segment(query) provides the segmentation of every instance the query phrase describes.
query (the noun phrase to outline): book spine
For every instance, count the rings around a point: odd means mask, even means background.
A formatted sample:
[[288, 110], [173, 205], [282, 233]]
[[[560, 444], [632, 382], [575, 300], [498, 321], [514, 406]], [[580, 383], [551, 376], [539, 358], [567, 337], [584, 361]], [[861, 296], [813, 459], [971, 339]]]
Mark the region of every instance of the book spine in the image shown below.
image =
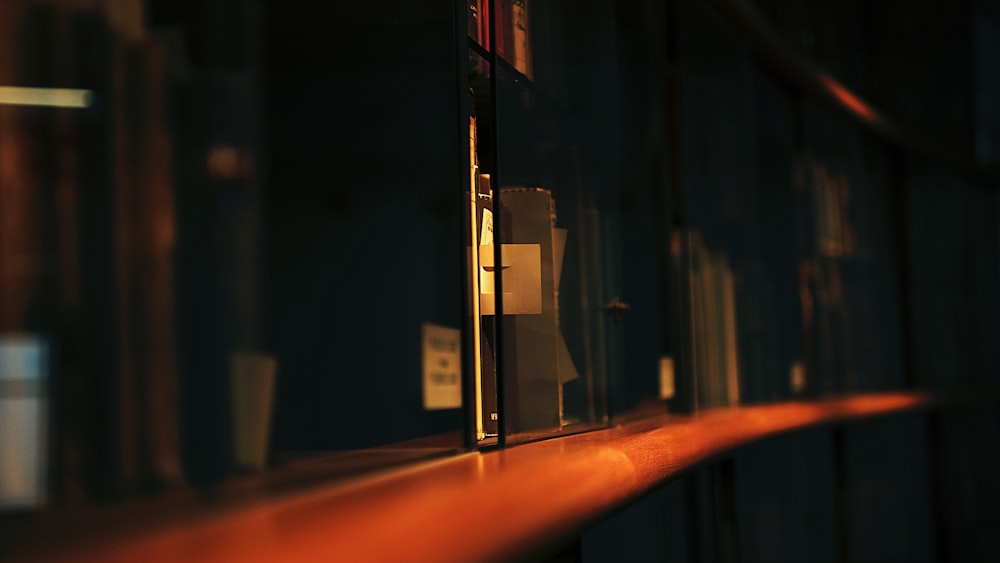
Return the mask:
[[529, 78], [533, 78], [533, 69], [530, 36], [530, 25], [528, 0], [508, 0], [510, 9], [509, 17], [510, 27], [510, 61], [517, 70]]
[[724, 343], [726, 404], [732, 405], [739, 404], [740, 397], [737, 324], [737, 315], [734, 276], [724, 255], [721, 264], [721, 287], [723, 295], [722, 302], [724, 317]]
[[493, 17], [496, 19], [494, 28], [496, 33], [495, 39], [497, 55], [509, 61], [510, 57], [509, 46], [511, 33], [509, 20], [510, 8], [510, 0], [492, 0], [493, 10]]
[[467, 0], [467, 36], [477, 42], [480, 42], [480, 34], [479, 7], [481, 0]]
[[479, 43], [488, 50], [490, 48], [492, 9], [493, 0], [475, 0], [477, 5], [478, 28], [479, 26], [478, 37]]
[[142, 294], [143, 349], [142, 368], [144, 383], [140, 402], [143, 406], [146, 447], [146, 463], [151, 473], [150, 477], [161, 484], [174, 484], [180, 481], [179, 430], [177, 399], [176, 346], [174, 340], [174, 276], [173, 265], [176, 221], [173, 204], [172, 163], [172, 144], [164, 113], [166, 84], [167, 53], [165, 47], [151, 40], [143, 49], [144, 89], [143, 129], [140, 142], [140, 167], [137, 186], [140, 207], [137, 238], [143, 243], [138, 280]]

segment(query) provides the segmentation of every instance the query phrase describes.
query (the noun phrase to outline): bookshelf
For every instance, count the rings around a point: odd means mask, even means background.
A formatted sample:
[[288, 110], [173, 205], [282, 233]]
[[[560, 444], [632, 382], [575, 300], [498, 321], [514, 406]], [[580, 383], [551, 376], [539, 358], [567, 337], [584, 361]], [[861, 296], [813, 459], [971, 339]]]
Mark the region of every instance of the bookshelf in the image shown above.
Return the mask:
[[[140, 515], [125, 532], [109, 527], [65, 550], [58, 541], [39, 551], [40, 560], [58, 561], [97, 557], [113, 561], [141, 559], [209, 561], [232, 555], [254, 562], [285, 556], [311, 560], [337, 556], [359, 561], [384, 561], [403, 557], [415, 561], [543, 560], [565, 539], [657, 489], [657, 485], [743, 447], [832, 425], [854, 427], [937, 410], [947, 404], [975, 405], [983, 402], [959, 395], [947, 397], [910, 392], [895, 392], [858, 397], [708, 410], [699, 417], [654, 417], [615, 428], [525, 444], [503, 451], [452, 457], [435, 463], [369, 475], [348, 486], [324, 486], [284, 495], [244, 487], [243, 494], [202, 513], [198, 519], [179, 526], [175, 521], [190, 514], [166, 511], [153, 519], [137, 505], [131, 513]], [[472, 505], [477, 513], [494, 516], [494, 534], [479, 535], [480, 522], [468, 516]], [[540, 506], [530, 500], [539, 494], [552, 500]], [[386, 542], [381, 538], [388, 532], [406, 541]], [[159, 528], [172, 521], [173, 534], [158, 533]]]
[[[917, 550], [975, 555], [980, 537], [960, 525], [970, 515], [993, 518], [961, 484], [991, 492], [988, 476], [974, 468], [996, 436], [998, 261], [996, 161], [970, 148], [961, 111], [923, 135], [906, 89], [874, 79], [885, 61], [861, 57], [856, 36], [840, 45], [837, 27], [861, 12], [886, 30], [877, 52], [899, 55], [911, 39], [886, 12], [852, 1], [823, 15], [776, 0], [575, 1], [487, 0], [324, 6], [302, 0], [227, 0], [184, 9], [167, 1], [124, 2], [121, 14], [85, 2], [16, 0], [0, 8], [0, 78], [11, 84], [92, 89], [94, 104], [81, 111], [0, 107], [0, 399], [49, 401], [48, 437], [36, 440], [49, 465], [28, 505], [0, 509], [0, 544], [29, 560], [130, 557], [323, 556], [333, 549], [377, 560], [403, 548], [414, 560], [546, 558], [565, 548], [578, 559], [617, 546], [669, 517], [680, 558], [771, 560], [782, 528], [802, 532], [787, 548], [790, 560], [818, 545], [846, 561], [877, 553], [905, 560]], [[26, 383], [22, 343], [44, 342], [47, 385]], [[115, 27], [144, 5], [146, 29]], [[865, 502], [887, 521], [907, 506], [910, 519], [884, 528]], [[991, 56], [951, 43], [953, 60]], [[813, 39], [803, 48], [789, 32], [800, 27]], [[797, 490], [816, 479], [817, 491], [800, 502]], [[925, 100], [952, 104], [942, 85]], [[920, 470], [895, 482], [903, 460]], [[60, 44], [75, 44], [85, 56], [73, 59]], [[403, 541], [374, 543], [387, 529]], [[803, 526], [822, 520], [829, 536]], [[980, 67], [958, 82], [977, 84]], [[497, 524], [483, 540], [483, 521]]]
[[[614, 88], [606, 91], [607, 99], [593, 99], [587, 86], [605, 77], [612, 81], [616, 70], [611, 55], [613, 29], [600, 23], [601, 7], [587, 5], [575, 30], [567, 26], [566, 15], [577, 10], [554, 4], [525, 2], [482, 2], [469, 4], [470, 29], [476, 30], [468, 39], [471, 110], [475, 120], [475, 152], [469, 163], [479, 174], [480, 201], [489, 201], [493, 245], [481, 246], [472, 258], [483, 267], [482, 283], [491, 293], [480, 313], [484, 345], [478, 350], [477, 373], [483, 404], [499, 403], [502, 413], [494, 421], [489, 407], [478, 417], [477, 437], [482, 443], [555, 432], [601, 424], [607, 420], [605, 341], [614, 330], [605, 323], [601, 269], [614, 251], [603, 231], [617, 229], [617, 217], [602, 211], [604, 203], [615, 199], [613, 176], [617, 160], [614, 125], [598, 113], [597, 104], [616, 103]], [[500, 259], [512, 261], [499, 279], [490, 271]], [[590, 32], [587, 40], [573, 36]]]

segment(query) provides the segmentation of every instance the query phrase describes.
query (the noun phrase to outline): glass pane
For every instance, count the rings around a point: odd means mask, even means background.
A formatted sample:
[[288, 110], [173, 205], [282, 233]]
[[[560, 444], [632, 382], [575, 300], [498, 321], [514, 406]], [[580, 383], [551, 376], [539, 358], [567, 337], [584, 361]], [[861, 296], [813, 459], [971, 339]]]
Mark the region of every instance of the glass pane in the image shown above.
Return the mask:
[[454, 101], [463, 77], [456, 76], [454, 6], [428, 0], [398, 4], [330, 7], [328, 16], [279, 4], [269, 13], [268, 124], [270, 158], [266, 223], [268, 261], [266, 334], [282, 369], [276, 395], [273, 449], [282, 458], [380, 447], [379, 451], [342, 457], [346, 459], [408, 457], [454, 451], [462, 446], [461, 343], [463, 285], [466, 279], [462, 249], [466, 240], [459, 206], [468, 124]]
[[[498, 255], [494, 246], [479, 256], [503, 262], [494, 270], [503, 272], [496, 294], [502, 313], [499, 330], [506, 430], [514, 440], [530, 439], [563, 428], [575, 429], [606, 420], [606, 318], [603, 306], [614, 299], [609, 294], [616, 282], [609, 255], [617, 245], [616, 197], [617, 182], [610, 121], [601, 115], [600, 108], [617, 102], [614, 89], [594, 90], [592, 86], [614, 80], [614, 66], [597, 58], [606, 50], [609, 30], [596, 18], [577, 21], [573, 29], [553, 25], [568, 14], [551, 4], [523, 3], [528, 19], [518, 19], [518, 2], [504, 16], [529, 27], [509, 30], [516, 48], [504, 52], [497, 73], [497, 166], [491, 172], [494, 232], [502, 247]], [[526, 47], [525, 59], [517, 52]]]

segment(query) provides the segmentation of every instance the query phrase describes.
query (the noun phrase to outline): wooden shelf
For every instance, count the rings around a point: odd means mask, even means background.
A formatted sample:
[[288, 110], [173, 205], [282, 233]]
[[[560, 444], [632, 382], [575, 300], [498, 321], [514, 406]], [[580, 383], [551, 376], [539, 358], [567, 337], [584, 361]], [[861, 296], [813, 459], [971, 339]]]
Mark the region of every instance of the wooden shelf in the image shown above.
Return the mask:
[[980, 162], [973, 156], [954, 147], [918, 133], [908, 124], [896, 122], [879, 109], [861, 98], [806, 57], [799, 55], [781, 40], [751, 2], [744, 0], [712, 0], [712, 4], [732, 25], [756, 55], [759, 62], [780, 80], [806, 94], [808, 98], [828, 104], [869, 132], [889, 143], [926, 158], [945, 163], [982, 177], [992, 179], [1000, 178], [1000, 168], [993, 163]]
[[35, 561], [362, 561], [498, 561], [538, 553], [644, 494], [679, 473], [753, 442], [798, 430], [932, 408], [947, 403], [933, 395], [916, 392], [889, 392], [815, 401], [710, 409], [692, 416], [661, 416], [608, 429], [522, 445], [504, 450], [464, 454], [272, 498], [257, 498], [226, 509], [193, 502], [186, 517], [176, 515], [167, 522], [133, 529], [104, 529], [69, 543], [28, 546], [13, 554]]

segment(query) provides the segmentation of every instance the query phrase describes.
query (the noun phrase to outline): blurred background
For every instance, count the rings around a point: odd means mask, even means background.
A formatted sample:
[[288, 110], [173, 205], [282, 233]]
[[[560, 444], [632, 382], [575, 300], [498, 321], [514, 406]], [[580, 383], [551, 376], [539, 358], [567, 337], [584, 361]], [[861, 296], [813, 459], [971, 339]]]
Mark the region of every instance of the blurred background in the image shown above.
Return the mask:
[[[1000, 320], [1000, 3], [989, 0], [808, 3], [787, 0], [447, 1], [311, 2], [304, 0], [7, 0], [0, 3], [0, 528], [45, 530], [50, 515], [253, 480], [282, 487], [465, 450], [498, 433], [517, 441], [591, 429], [649, 415], [883, 390], [984, 388], [998, 383]], [[985, 407], [811, 431], [749, 448], [689, 475], [584, 535], [576, 546], [592, 560], [616, 560], [631, 545], [637, 560], [746, 561], [988, 561], [1000, 550], [991, 534], [1000, 522], [998, 413]], [[469, 191], [487, 203], [498, 244], [539, 246], [544, 315], [509, 314], [502, 322], [472, 310], [471, 231], [481, 237], [484, 219], [468, 210]], [[429, 405], [430, 357], [446, 366], [460, 356], [464, 394], [459, 402]], [[525, 192], [544, 193], [544, 241], [531, 235]], [[470, 385], [486, 396], [474, 410]]]

